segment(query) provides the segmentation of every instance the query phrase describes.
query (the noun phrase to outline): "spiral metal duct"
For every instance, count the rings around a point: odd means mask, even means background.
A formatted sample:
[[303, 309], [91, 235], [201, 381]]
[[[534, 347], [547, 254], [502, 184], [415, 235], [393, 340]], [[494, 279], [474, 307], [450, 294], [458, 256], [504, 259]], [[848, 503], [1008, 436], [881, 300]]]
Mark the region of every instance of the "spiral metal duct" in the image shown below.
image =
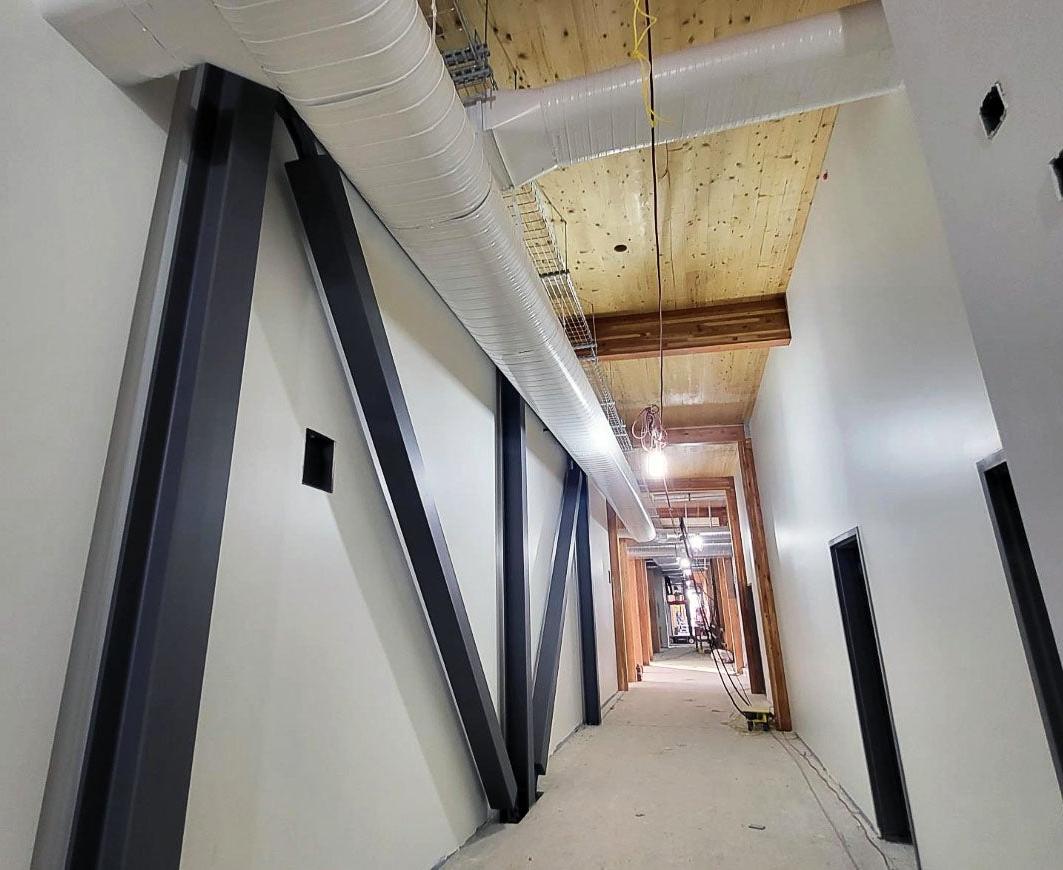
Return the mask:
[[[888, 93], [902, 86], [894, 66], [890, 35], [880, 1], [872, 0], [858, 5], [663, 55], [653, 59], [653, 94], [658, 124], [653, 132], [658, 145]], [[533, 89], [503, 91], [474, 116], [484, 128], [496, 172], [503, 184], [519, 186], [554, 168], [651, 145], [652, 138], [644, 101], [643, 70], [637, 62], [610, 70]]]
[[[556, 166], [649, 143], [637, 65], [537, 90], [500, 94], [494, 107], [472, 110], [491, 134], [481, 135], [461, 103], [417, 0], [41, 0], [43, 15], [100, 69], [122, 84], [159, 76], [206, 61], [270, 85], [283, 93], [480, 346], [513, 384], [609, 501], [634, 539], [652, 541], [655, 533], [632, 472], [556, 315], [504, 204], [496, 174], [506, 183], [524, 180]], [[654, 83], [662, 122], [657, 141], [668, 141], [882, 93], [897, 86], [880, 5], [873, 3], [677, 53], [655, 62]]]

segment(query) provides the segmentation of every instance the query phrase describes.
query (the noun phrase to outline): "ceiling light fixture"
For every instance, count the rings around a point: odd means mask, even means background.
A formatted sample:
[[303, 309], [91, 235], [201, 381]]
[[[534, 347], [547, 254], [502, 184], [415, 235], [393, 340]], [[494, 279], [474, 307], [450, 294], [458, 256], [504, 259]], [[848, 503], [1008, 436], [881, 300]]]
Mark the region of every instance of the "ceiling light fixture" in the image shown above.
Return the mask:
[[645, 455], [643, 466], [647, 476], [657, 479], [663, 479], [667, 473], [667, 460], [662, 450], [658, 448], [648, 451]]

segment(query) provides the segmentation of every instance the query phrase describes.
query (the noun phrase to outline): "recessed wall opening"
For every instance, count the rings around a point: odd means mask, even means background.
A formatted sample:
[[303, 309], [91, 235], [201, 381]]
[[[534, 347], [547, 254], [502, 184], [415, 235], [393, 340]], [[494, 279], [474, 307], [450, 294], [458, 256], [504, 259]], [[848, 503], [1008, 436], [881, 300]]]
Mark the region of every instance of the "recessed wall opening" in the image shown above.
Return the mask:
[[877, 825], [883, 839], [893, 842], [914, 843], [907, 797], [869, 588], [867, 583], [858, 530], [853, 530], [831, 542], [830, 548], [851, 670]]
[[306, 435], [304, 453], [303, 475], [302, 480], [303, 484], [329, 493], [333, 493], [333, 468], [334, 440], [311, 429], [306, 429]]
[[995, 82], [984, 98], [980, 107], [979, 114], [987, 138], [992, 138], [1002, 125], [1007, 113], [1007, 108], [1000, 82]]
[[1007, 464], [1001, 454], [996, 454], [979, 465], [1020, 633], [1058, 781], [1063, 791], [1063, 667], [1048, 614]]
[[1058, 155], [1050, 161], [1050, 168], [1051, 168], [1055, 192], [1058, 200], [1063, 201], [1063, 150]]

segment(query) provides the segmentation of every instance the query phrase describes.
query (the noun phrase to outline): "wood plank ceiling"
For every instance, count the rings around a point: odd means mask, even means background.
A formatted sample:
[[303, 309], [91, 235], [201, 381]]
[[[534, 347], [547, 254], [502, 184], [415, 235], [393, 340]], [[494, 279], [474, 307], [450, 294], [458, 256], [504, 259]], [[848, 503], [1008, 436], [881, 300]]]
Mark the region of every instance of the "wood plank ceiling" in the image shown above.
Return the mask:
[[[785, 292], [791, 274], [837, 111], [828, 109], [657, 148], [657, 162], [663, 302], [665, 309], [686, 308], [720, 300]], [[539, 180], [543, 191], [564, 218], [570, 270], [587, 314], [656, 311], [657, 299], [651, 163], [649, 148], [554, 171]], [[480, 31], [487, 21], [491, 61], [500, 87], [532, 87], [628, 63], [632, 40], [632, 1], [626, 0], [469, 0], [465, 13]], [[666, 426], [743, 423], [750, 416], [769, 351], [764, 348], [667, 356], [664, 377], [664, 420]], [[850, 0], [651, 0], [651, 11], [658, 19], [651, 34], [655, 56], [849, 5]], [[624, 359], [602, 363], [622, 415], [629, 423], [645, 405], [658, 401], [659, 373], [656, 359]], [[734, 446], [703, 445], [671, 448], [672, 475], [713, 476], [733, 474], [736, 461]]]

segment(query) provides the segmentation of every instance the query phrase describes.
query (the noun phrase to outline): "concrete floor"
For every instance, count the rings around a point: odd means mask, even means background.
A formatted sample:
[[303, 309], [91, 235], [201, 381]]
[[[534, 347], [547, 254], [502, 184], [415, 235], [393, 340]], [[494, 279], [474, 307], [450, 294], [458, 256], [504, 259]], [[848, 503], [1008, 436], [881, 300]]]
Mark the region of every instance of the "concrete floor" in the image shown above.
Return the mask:
[[915, 868], [912, 850], [871, 839], [841, 792], [823, 776], [815, 759], [797, 738], [769, 733], [747, 733], [725, 694], [710, 660], [684, 647], [660, 653], [642, 681], [619, 699], [600, 727], [580, 729], [551, 757], [548, 775], [539, 780], [543, 796], [520, 825], [488, 825], [444, 864], [447, 870], [525, 868], [755, 868], [759, 870], [830, 870], [834, 868]]

